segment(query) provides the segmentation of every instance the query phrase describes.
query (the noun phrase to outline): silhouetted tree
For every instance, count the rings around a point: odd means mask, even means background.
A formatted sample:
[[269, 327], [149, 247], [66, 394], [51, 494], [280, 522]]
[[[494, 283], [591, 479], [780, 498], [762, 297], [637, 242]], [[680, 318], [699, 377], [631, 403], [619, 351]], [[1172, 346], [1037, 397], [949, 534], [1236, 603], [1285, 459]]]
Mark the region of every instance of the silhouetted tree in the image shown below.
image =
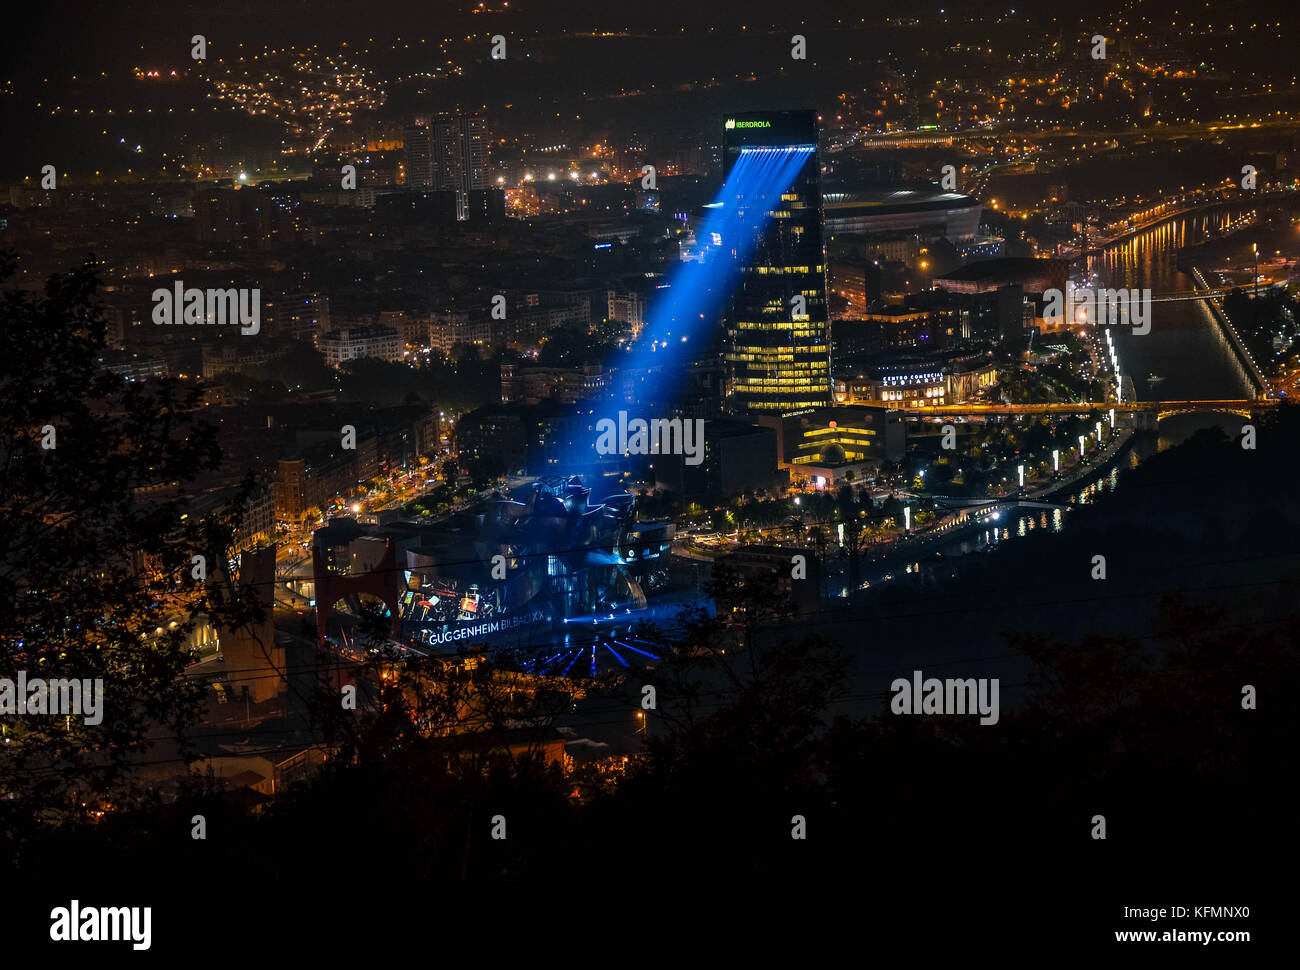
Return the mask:
[[[199, 390], [175, 379], [129, 383], [99, 367], [106, 331], [95, 299], [97, 277], [85, 267], [50, 279], [42, 295], [9, 288], [0, 293], [0, 324], [6, 349], [0, 363], [0, 621], [0, 676], [103, 683], [102, 723], [23, 712], [2, 715], [6, 743], [0, 765], [0, 826], [10, 839], [23, 840], [37, 822], [73, 824], [106, 807], [128, 804], [127, 767], [148, 748], [150, 729], [163, 729], [182, 743], [195, 717], [202, 688], [180, 676], [191, 657], [184, 644], [198, 613], [231, 627], [257, 614], [250, 597], [219, 583], [240, 518], [242, 499], [206, 519], [188, 516], [188, 484], [218, 464], [215, 429], [199, 420]], [[0, 283], [9, 280], [16, 264], [12, 254], [0, 254]], [[207, 583], [197, 579], [195, 556], [203, 556]]]

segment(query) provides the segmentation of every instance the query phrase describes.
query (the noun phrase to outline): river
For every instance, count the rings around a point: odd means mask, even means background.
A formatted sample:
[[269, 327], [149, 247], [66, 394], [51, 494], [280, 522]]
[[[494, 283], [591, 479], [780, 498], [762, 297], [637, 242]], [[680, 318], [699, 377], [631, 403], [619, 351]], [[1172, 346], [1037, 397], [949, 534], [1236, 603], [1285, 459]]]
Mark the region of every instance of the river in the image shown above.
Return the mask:
[[[1250, 397], [1249, 379], [1203, 300], [1180, 300], [1153, 303], [1150, 332], [1138, 336], [1125, 327], [1114, 328], [1121, 371], [1133, 377], [1139, 399], [1187, 400], [1196, 399], [1240, 399]], [[1087, 271], [1108, 288], [1151, 289], [1153, 297], [1196, 288], [1192, 278], [1177, 268], [1177, 249], [1205, 241], [1211, 230], [1219, 231], [1240, 213], [1224, 208], [1203, 214], [1190, 214], [1172, 219], [1110, 247], [1087, 259]], [[1164, 379], [1153, 385], [1146, 380], [1151, 373]]]
[[[1185, 300], [1153, 303], [1150, 332], [1137, 337], [1123, 327], [1115, 328], [1121, 371], [1133, 376], [1140, 397], [1173, 400], [1210, 399], [1242, 399], [1249, 396], [1249, 379], [1203, 301]], [[1206, 213], [1181, 215], [1109, 247], [1086, 260], [1094, 285], [1152, 290], [1152, 297], [1194, 289], [1192, 278], [1177, 268], [1178, 249], [1204, 241], [1241, 214], [1238, 210], [1222, 209]], [[1037, 531], [1060, 532], [1068, 524], [1068, 509], [1006, 508], [982, 521], [982, 527], [963, 530], [949, 542], [929, 549], [915, 562], [900, 554], [863, 569], [863, 579], [873, 585], [913, 572], [948, 571], [954, 558], [995, 549], [999, 544]], [[1135, 465], [1158, 451], [1181, 442], [1200, 429], [1216, 424], [1230, 435], [1238, 434], [1242, 421], [1234, 415], [1200, 414], [1175, 415], [1161, 423], [1158, 436], [1140, 436], [1104, 473], [1056, 500], [1064, 504], [1086, 504], [1117, 487], [1121, 468]], [[829, 569], [828, 592], [833, 601], [847, 599], [846, 569], [836, 562]], [[1165, 379], [1152, 385], [1145, 380], [1152, 373]]]

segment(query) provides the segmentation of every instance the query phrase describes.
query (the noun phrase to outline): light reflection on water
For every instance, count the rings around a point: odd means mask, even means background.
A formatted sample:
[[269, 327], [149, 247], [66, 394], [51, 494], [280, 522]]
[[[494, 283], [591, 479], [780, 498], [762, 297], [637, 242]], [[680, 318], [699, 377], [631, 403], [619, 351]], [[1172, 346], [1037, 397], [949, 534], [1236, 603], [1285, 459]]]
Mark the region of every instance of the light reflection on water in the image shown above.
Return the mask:
[[[1232, 415], [1190, 414], [1176, 416], [1162, 423], [1158, 436], [1140, 437], [1106, 473], [1056, 500], [1062, 506], [1092, 505], [1101, 497], [1117, 491], [1123, 469], [1135, 468], [1155, 454], [1184, 441], [1203, 428], [1217, 427], [1230, 437], [1238, 434], [1243, 419]], [[1067, 527], [1069, 519], [1068, 508], [1042, 509], [1003, 509], [1002, 517], [1014, 516], [1008, 525], [985, 529], [957, 538], [936, 549], [945, 559], [988, 550], [1013, 537], [1022, 538], [1037, 530], [1053, 534], [1060, 533]]]
[[[1118, 464], [1111, 468], [1109, 472], [1081, 489], [1076, 493], [1070, 496], [1069, 504], [1091, 504], [1100, 496], [1114, 491], [1119, 480], [1120, 472]], [[1131, 467], [1136, 467], [1136, 462], [1132, 462]]]
[[[1247, 397], [1249, 385], [1243, 369], [1203, 301], [1168, 301], [1154, 304], [1150, 333], [1137, 337], [1122, 327], [1114, 328], [1121, 360], [1135, 381], [1140, 400], [1158, 394], [1163, 399], [1219, 399]], [[1150, 287], [1154, 296], [1193, 290], [1193, 280], [1177, 267], [1177, 249], [1198, 243], [1219, 232], [1240, 213], [1233, 211], [1218, 211], [1173, 219], [1088, 259], [1087, 268], [1104, 286]], [[1233, 415], [1179, 414], [1161, 423], [1157, 437], [1142, 436], [1107, 473], [1057, 501], [1063, 505], [1089, 505], [1116, 490], [1122, 468], [1136, 468], [1142, 461], [1183, 441], [1202, 428], [1215, 425], [1231, 438], [1239, 434], [1243, 419]], [[1037, 529], [1060, 534], [1068, 523], [1067, 509], [1003, 509], [1004, 525], [985, 527], [936, 548], [942, 558], [907, 564], [906, 573], [921, 573], [943, 564], [945, 559], [991, 550], [1014, 536], [1021, 539]], [[1147, 374], [1159, 374], [1164, 380], [1157, 385], [1146, 381]]]
[[[1067, 525], [1068, 517], [1066, 508], [1044, 509], [1027, 508], [1015, 510], [1004, 510], [1003, 515], [1013, 515], [1014, 519], [1008, 525], [980, 531], [955, 540], [936, 549], [945, 557], [954, 557], [987, 550], [1013, 537], [1023, 538], [1036, 530], [1054, 534], [1062, 532]], [[1092, 504], [1099, 496], [1115, 491], [1120, 477], [1120, 468], [1116, 466], [1096, 480], [1070, 494], [1068, 498], [1058, 500], [1063, 505]], [[1129, 462], [1135, 467], [1137, 456], [1133, 455]]]
[[[1137, 336], [1124, 326], [1113, 328], [1121, 365], [1133, 379], [1139, 400], [1229, 399], [1248, 396], [1250, 384], [1245, 372], [1203, 301], [1158, 301], [1151, 307], [1150, 332]], [[1178, 268], [1178, 250], [1217, 236], [1242, 213], [1235, 208], [1179, 217], [1163, 223], [1088, 258], [1086, 271], [1097, 276], [1101, 286], [1151, 288], [1153, 297], [1190, 292], [1195, 288], [1191, 276]], [[1198, 262], [1213, 261], [1217, 257], [1204, 253], [1189, 257]], [[1148, 383], [1147, 376], [1154, 374], [1164, 379], [1157, 384]]]
[[[1121, 327], [1115, 329], [1122, 359], [1134, 375], [1140, 399], [1158, 390], [1166, 399], [1233, 398], [1246, 396], [1249, 386], [1242, 368], [1205, 305], [1198, 301], [1173, 301], [1154, 304], [1151, 333], [1137, 337]], [[1177, 267], [1177, 249], [1196, 244], [1221, 231], [1241, 213], [1231, 210], [1178, 217], [1088, 258], [1087, 267], [1105, 286], [1150, 287], [1154, 295], [1194, 289], [1192, 278]], [[1107, 473], [1058, 502], [1068, 505], [1087, 505], [1116, 490], [1122, 468], [1134, 468], [1154, 454], [1183, 441], [1202, 428], [1215, 424], [1231, 437], [1239, 434], [1242, 419], [1229, 415], [1191, 414], [1175, 416], [1161, 423], [1157, 438], [1141, 437]], [[1064, 530], [1069, 516], [1062, 510], [1025, 510], [1003, 512], [1017, 517], [1008, 527], [976, 533], [939, 548], [944, 557], [959, 556], [990, 549], [1013, 534], [1020, 538], [1039, 528], [1056, 534]], [[1166, 379], [1159, 386], [1146, 383], [1147, 373], [1157, 373]]]

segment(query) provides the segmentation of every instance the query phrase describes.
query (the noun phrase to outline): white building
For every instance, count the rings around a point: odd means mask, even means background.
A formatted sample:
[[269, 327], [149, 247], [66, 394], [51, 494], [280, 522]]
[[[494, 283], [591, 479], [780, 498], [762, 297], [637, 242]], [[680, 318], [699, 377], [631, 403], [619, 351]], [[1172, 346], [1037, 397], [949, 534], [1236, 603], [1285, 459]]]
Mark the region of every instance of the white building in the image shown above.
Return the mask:
[[318, 343], [326, 361], [331, 366], [337, 368], [345, 361], [367, 357], [390, 361], [401, 360], [405, 348], [402, 335], [393, 328], [377, 325], [333, 331], [320, 337]]

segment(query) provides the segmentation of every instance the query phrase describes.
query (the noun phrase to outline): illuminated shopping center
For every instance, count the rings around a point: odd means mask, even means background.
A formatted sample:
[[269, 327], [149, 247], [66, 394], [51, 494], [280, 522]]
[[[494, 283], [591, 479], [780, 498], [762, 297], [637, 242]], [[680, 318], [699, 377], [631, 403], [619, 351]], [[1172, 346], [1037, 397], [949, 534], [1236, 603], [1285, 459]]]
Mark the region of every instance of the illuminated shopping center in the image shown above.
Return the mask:
[[941, 352], [896, 352], [836, 360], [835, 399], [837, 404], [861, 404], [910, 409], [972, 402], [993, 389], [997, 383], [997, 369], [987, 351], [950, 353]]

